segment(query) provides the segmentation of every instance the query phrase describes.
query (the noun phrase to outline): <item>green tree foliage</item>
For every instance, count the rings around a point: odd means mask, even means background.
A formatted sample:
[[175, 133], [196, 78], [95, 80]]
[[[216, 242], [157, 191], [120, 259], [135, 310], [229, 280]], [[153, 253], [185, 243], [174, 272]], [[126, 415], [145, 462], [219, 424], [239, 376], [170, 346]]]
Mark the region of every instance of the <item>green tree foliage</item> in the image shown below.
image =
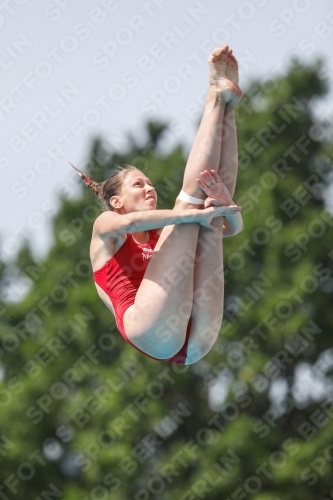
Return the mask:
[[[224, 242], [226, 283], [225, 314], [220, 336], [211, 352], [201, 362], [188, 367], [159, 363], [144, 356], [127, 345], [117, 331], [113, 317], [97, 296], [91, 274], [89, 251], [92, 223], [101, 210], [94, 195], [83, 186], [78, 198], [70, 199], [62, 193], [60, 209], [54, 220], [54, 244], [43, 262], [34, 262], [28, 244], [21, 249], [16, 264], [21, 274], [31, 280], [31, 291], [18, 304], [1, 303], [1, 374], [0, 393], [1, 419], [0, 454], [1, 465], [0, 498], [85, 500], [124, 499], [226, 499], [281, 500], [333, 498], [332, 463], [333, 412], [332, 399], [333, 261], [332, 216], [325, 210], [323, 197], [332, 173], [331, 148], [327, 130], [316, 115], [316, 105], [327, 91], [322, 65], [305, 66], [295, 64], [286, 77], [253, 83], [238, 107], [239, 173], [235, 201], [243, 206], [244, 232]], [[109, 156], [99, 139], [95, 139], [86, 173], [99, 182], [108, 176], [118, 164], [135, 164], [149, 176], [159, 191], [159, 208], [170, 208], [181, 186], [185, 160], [180, 146], [162, 158], [157, 151], [166, 126], [150, 122], [148, 146], [140, 148], [133, 143], [129, 154]], [[1, 265], [1, 291], [6, 289], [6, 265]]]

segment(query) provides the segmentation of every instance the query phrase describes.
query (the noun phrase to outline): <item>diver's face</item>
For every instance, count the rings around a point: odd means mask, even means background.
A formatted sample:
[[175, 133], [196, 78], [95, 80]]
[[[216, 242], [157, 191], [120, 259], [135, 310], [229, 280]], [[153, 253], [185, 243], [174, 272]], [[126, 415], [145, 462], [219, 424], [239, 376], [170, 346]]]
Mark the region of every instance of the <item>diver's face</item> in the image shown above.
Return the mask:
[[157, 200], [157, 194], [149, 179], [142, 172], [136, 171], [129, 171], [124, 179], [120, 195], [112, 197], [110, 201], [116, 197], [118, 205], [114, 207], [121, 213], [128, 213], [138, 211], [152, 210], [156, 208]]

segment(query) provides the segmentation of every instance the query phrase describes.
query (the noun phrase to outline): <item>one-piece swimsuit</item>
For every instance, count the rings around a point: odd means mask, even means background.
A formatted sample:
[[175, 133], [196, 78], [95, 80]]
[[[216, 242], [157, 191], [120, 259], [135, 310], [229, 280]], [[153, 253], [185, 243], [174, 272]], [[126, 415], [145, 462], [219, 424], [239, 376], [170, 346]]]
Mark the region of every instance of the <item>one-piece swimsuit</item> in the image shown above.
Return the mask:
[[123, 321], [123, 317], [126, 311], [134, 302], [137, 291], [141, 283], [153, 251], [160, 235], [151, 229], [149, 232], [149, 242], [140, 244], [135, 242], [131, 234], [127, 234], [127, 238], [123, 244], [113, 256], [98, 270], [93, 273], [94, 281], [100, 286], [110, 299], [114, 310], [116, 322], [118, 329], [125, 340], [136, 349], [151, 358], [160, 361], [165, 361], [177, 364], [185, 364], [187, 352], [188, 341], [191, 325], [191, 319], [188, 323], [185, 342], [182, 348], [172, 357], [165, 359], [154, 358], [138, 348], [130, 341], [126, 334]]

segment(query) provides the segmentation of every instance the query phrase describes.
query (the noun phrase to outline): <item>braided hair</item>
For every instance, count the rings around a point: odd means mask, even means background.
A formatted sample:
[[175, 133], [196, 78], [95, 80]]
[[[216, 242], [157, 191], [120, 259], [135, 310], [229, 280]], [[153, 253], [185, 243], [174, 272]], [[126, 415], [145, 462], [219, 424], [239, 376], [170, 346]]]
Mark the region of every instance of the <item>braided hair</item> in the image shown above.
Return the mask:
[[86, 184], [94, 193], [100, 200], [105, 211], [117, 211], [110, 203], [110, 199], [112, 196], [116, 196], [120, 195], [123, 182], [128, 172], [133, 171], [141, 171], [135, 167], [130, 165], [126, 165], [127, 168], [117, 167], [119, 169], [107, 179], [100, 183], [96, 182], [91, 179], [84, 173], [79, 170], [73, 165], [68, 161], [68, 162], [72, 167], [85, 182]]

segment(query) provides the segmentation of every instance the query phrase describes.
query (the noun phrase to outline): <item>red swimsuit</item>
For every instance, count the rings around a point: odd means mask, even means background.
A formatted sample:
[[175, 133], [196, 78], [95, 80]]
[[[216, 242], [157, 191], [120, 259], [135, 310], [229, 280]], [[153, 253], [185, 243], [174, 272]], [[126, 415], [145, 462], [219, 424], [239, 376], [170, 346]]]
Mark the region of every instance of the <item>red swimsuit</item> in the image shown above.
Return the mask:
[[128, 338], [124, 330], [123, 317], [126, 310], [134, 303], [136, 294], [143, 278], [152, 253], [160, 236], [154, 231], [150, 229], [149, 234], [150, 238], [147, 243], [139, 244], [134, 241], [131, 234], [127, 234], [126, 240], [117, 252], [105, 263], [103, 267], [93, 273], [94, 280], [106, 293], [110, 299], [114, 309], [116, 322], [119, 330], [124, 339], [131, 345], [139, 351], [151, 358], [178, 364], [184, 364], [186, 359], [188, 339], [190, 331], [191, 322], [189, 321], [187, 329], [185, 343], [180, 351], [170, 358], [166, 359], [160, 359], [150, 356], [136, 347]]

